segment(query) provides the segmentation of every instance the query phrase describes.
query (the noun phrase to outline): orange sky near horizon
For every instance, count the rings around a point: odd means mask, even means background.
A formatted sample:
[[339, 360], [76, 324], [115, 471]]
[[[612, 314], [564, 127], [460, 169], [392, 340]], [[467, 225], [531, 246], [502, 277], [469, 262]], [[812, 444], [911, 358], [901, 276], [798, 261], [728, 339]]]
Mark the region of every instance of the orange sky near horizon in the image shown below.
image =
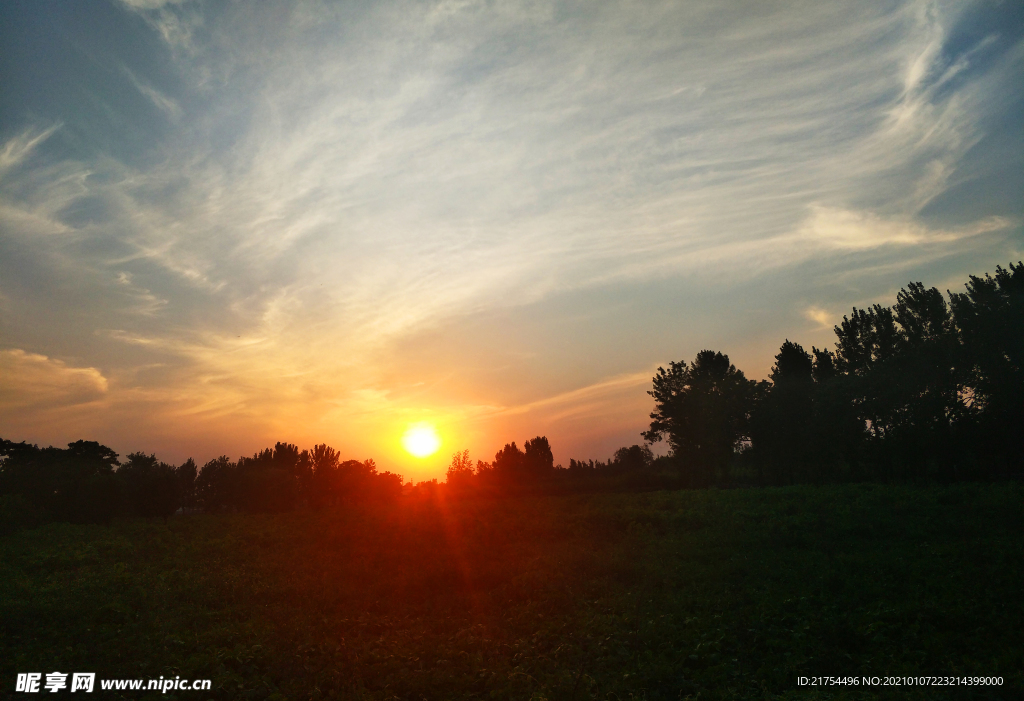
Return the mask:
[[[225, 453], [232, 459], [254, 453], [278, 440], [308, 448], [323, 441], [340, 450], [344, 459], [374, 459], [379, 469], [400, 473], [407, 480], [442, 479], [453, 453], [469, 449], [473, 459], [489, 461], [506, 442], [522, 443], [539, 434], [550, 439], [558, 461], [567, 464], [569, 457], [607, 459], [617, 447], [642, 442], [639, 433], [652, 406], [647, 393], [653, 371], [622, 376], [587, 387], [512, 406], [450, 401], [428, 404], [441, 395], [437, 387], [430, 393], [422, 389], [409, 397], [373, 396], [368, 392], [355, 392], [355, 401], [340, 408], [337, 403], [288, 390], [275, 393], [272, 386], [263, 387], [263, 401], [219, 395], [214, 388], [202, 387], [199, 396], [180, 391], [174, 404], [161, 397], [117, 393], [97, 386], [110, 382], [95, 368], [70, 368], [43, 355], [0, 353], [0, 389], [37, 398], [48, 393], [52, 403], [68, 400], [61, 385], [77, 382], [83, 400], [69, 407], [25, 403], [19, 412], [4, 413], [5, 438], [58, 445], [82, 438], [101, 441], [124, 455], [133, 451], [155, 452], [158, 458], [177, 463], [193, 456], [200, 464]], [[403, 433], [420, 423], [435, 427], [441, 444], [435, 453], [422, 457], [411, 455], [403, 444]]]

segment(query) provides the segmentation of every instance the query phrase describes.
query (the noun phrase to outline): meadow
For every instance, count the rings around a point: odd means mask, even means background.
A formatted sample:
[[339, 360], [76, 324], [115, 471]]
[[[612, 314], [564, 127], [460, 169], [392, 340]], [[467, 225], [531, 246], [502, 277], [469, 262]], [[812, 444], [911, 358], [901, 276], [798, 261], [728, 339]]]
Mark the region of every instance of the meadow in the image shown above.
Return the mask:
[[[101, 678], [209, 677], [211, 692], [124, 693], [123, 698], [208, 699], [693, 699], [1022, 698], [1024, 661], [1024, 488], [1020, 483], [962, 484], [943, 486], [849, 485], [453, 500], [421, 499], [271, 515], [237, 514], [119, 520], [107, 526], [54, 523], [0, 537], [0, 680], [9, 695], [17, 672], [93, 671]], [[843, 676], [1000, 676], [1002, 687], [800, 687], [798, 677]]]

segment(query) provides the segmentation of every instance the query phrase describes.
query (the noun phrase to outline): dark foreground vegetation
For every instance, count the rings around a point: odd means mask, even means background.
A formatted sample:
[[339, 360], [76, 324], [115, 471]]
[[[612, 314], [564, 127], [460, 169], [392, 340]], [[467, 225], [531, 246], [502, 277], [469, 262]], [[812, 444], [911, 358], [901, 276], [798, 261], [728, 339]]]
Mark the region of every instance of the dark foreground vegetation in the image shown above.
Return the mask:
[[[687, 699], [1022, 698], [1024, 597], [1019, 596], [1024, 574], [1024, 489], [1018, 482], [924, 487], [848, 485], [530, 497], [447, 501], [409, 496], [337, 511], [204, 515], [159, 519], [122, 519], [107, 526], [51, 524], [0, 538], [0, 678], [10, 691], [16, 672], [93, 671], [100, 678], [210, 678], [214, 691], [154, 693], [150, 698], [328, 699]], [[1003, 686], [966, 688], [799, 687], [796, 678], [818, 676], [1002, 676]]]

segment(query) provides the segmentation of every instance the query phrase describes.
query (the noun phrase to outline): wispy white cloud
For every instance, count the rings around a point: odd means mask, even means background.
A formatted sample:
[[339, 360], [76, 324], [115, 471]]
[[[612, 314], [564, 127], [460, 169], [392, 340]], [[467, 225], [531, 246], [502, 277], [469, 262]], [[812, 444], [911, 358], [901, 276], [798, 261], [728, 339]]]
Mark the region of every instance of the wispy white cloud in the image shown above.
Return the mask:
[[202, 25], [202, 15], [196, 5], [195, 0], [119, 0], [126, 8], [142, 16], [145, 20], [171, 48], [186, 55], [194, 53], [196, 49], [194, 38], [195, 30]]
[[504, 415], [513, 415], [543, 412], [547, 421], [556, 421], [568, 418], [594, 418], [595, 414], [606, 414], [610, 408], [608, 400], [610, 396], [621, 395], [623, 391], [628, 391], [649, 385], [654, 372], [653, 367], [648, 371], [622, 375], [600, 381], [593, 384], [519, 405], [499, 409], [498, 413]]
[[180, 119], [182, 115], [182, 109], [178, 103], [164, 94], [148, 83], [142, 80], [126, 66], [122, 66], [122, 70], [136, 89], [170, 118], [174, 120]]
[[190, 0], [121, 0], [122, 3], [133, 10], [157, 10], [168, 5], [177, 5]]
[[931, 228], [910, 218], [886, 219], [871, 213], [859, 212], [816, 206], [812, 206], [808, 217], [793, 235], [780, 239], [798, 246], [803, 246], [842, 250], [860, 250], [888, 246], [904, 247], [925, 244], [947, 244], [1010, 228], [1015, 223], [1004, 217], [993, 216], [965, 226], [944, 229]]
[[62, 124], [58, 122], [44, 128], [37, 128], [31, 127], [25, 130], [20, 134], [8, 140], [0, 151], [0, 181], [8, 171], [20, 164], [28, 157], [37, 146], [44, 142], [56, 131], [61, 128]]

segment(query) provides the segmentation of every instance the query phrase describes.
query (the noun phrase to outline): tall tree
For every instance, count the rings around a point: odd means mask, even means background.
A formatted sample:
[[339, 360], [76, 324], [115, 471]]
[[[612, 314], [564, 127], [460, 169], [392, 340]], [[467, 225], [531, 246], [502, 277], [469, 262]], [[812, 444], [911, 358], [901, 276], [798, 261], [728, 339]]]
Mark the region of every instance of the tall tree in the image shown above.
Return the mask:
[[519, 449], [514, 441], [506, 445], [495, 454], [494, 460], [492, 464], [496, 475], [510, 477], [516, 475], [522, 471], [523, 464], [525, 460], [525, 454]]
[[653, 380], [653, 389], [648, 393], [656, 400], [650, 429], [642, 434], [648, 442], [656, 442], [666, 438], [676, 462], [692, 484], [699, 485], [711, 484], [717, 473], [726, 476], [734, 451], [747, 436], [749, 417], [758, 384], [745, 378], [744, 374], [729, 362], [728, 355], [703, 349], [689, 366], [685, 361], [671, 362], [667, 371], [660, 366]]
[[134, 515], [144, 517], [169, 517], [181, 506], [181, 493], [180, 484], [174, 467], [158, 461], [155, 455], [147, 455], [141, 452], [136, 452], [128, 455], [125, 463], [118, 469], [117, 474], [125, 486], [128, 511]]
[[446, 482], [451, 489], [458, 491], [466, 491], [472, 486], [472, 482], [474, 475], [474, 466], [467, 449], [454, 454], [446, 474]]
[[207, 462], [199, 472], [196, 482], [196, 497], [198, 505], [206, 512], [215, 512], [240, 508], [240, 504], [238, 466], [227, 456], [221, 456]]
[[980, 433], [974, 438], [979, 447], [1009, 470], [1020, 474], [1024, 469], [1024, 261], [1015, 265], [1011, 263], [1008, 270], [997, 266], [995, 276], [971, 276], [964, 293], [950, 293], [950, 301], [955, 324], [963, 350], [963, 365], [966, 377], [965, 400], [978, 413]]
[[545, 436], [538, 436], [530, 440], [527, 440], [524, 445], [524, 453], [523, 466], [530, 475], [538, 478], [550, 476], [554, 469], [553, 453], [548, 440]]
[[311, 476], [308, 452], [300, 452], [296, 445], [278, 442], [273, 449], [268, 448], [256, 453], [252, 458], [240, 458], [237, 465], [240, 506], [247, 510], [261, 512], [279, 512], [289, 510], [297, 506], [304, 492], [308, 492], [308, 481]]
[[865, 422], [859, 413], [859, 409], [852, 399], [854, 393], [850, 386], [857, 381], [841, 371], [836, 354], [829, 350], [812, 347], [814, 391], [813, 442], [814, 446], [813, 467], [820, 478], [826, 480], [846, 480], [860, 478], [862, 474], [861, 464], [862, 450], [865, 437]]
[[751, 442], [757, 464], [767, 471], [769, 481], [777, 483], [790, 483], [813, 479], [814, 447], [814, 401], [815, 397], [814, 364], [811, 355], [802, 346], [787, 339], [781, 346], [770, 376], [771, 384], [757, 403], [751, 418]]
[[856, 309], [835, 328], [837, 336], [836, 367], [849, 379], [840, 385], [848, 392], [847, 401], [855, 408], [867, 436], [865, 463], [883, 471], [877, 476], [903, 478], [917, 476], [948, 476], [956, 463], [954, 431], [966, 414], [957, 360], [959, 348], [950, 311], [939, 290], [913, 282], [898, 293], [896, 305], [891, 308], [875, 305], [866, 310]]
[[340, 453], [325, 443], [316, 445], [309, 453], [310, 466], [312, 473], [309, 490], [309, 504], [316, 508], [335, 505], [339, 502], [341, 489], [339, 472], [340, 462]]
[[182, 506], [188, 509], [196, 508], [196, 482], [198, 474], [198, 468], [193, 458], [190, 457], [181, 465], [176, 468], [176, 473], [179, 485], [181, 496]]
[[0, 489], [3, 493], [23, 495], [44, 518], [81, 523], [104, 523], [122, 511], [124, 505], [121, 483], [114, 474], [118, 456], [113, 450], [96, 442], [80, 440], [69, 444], [67, 450], [53, 447], [42, 448], [22, 442], [0, 441]]

